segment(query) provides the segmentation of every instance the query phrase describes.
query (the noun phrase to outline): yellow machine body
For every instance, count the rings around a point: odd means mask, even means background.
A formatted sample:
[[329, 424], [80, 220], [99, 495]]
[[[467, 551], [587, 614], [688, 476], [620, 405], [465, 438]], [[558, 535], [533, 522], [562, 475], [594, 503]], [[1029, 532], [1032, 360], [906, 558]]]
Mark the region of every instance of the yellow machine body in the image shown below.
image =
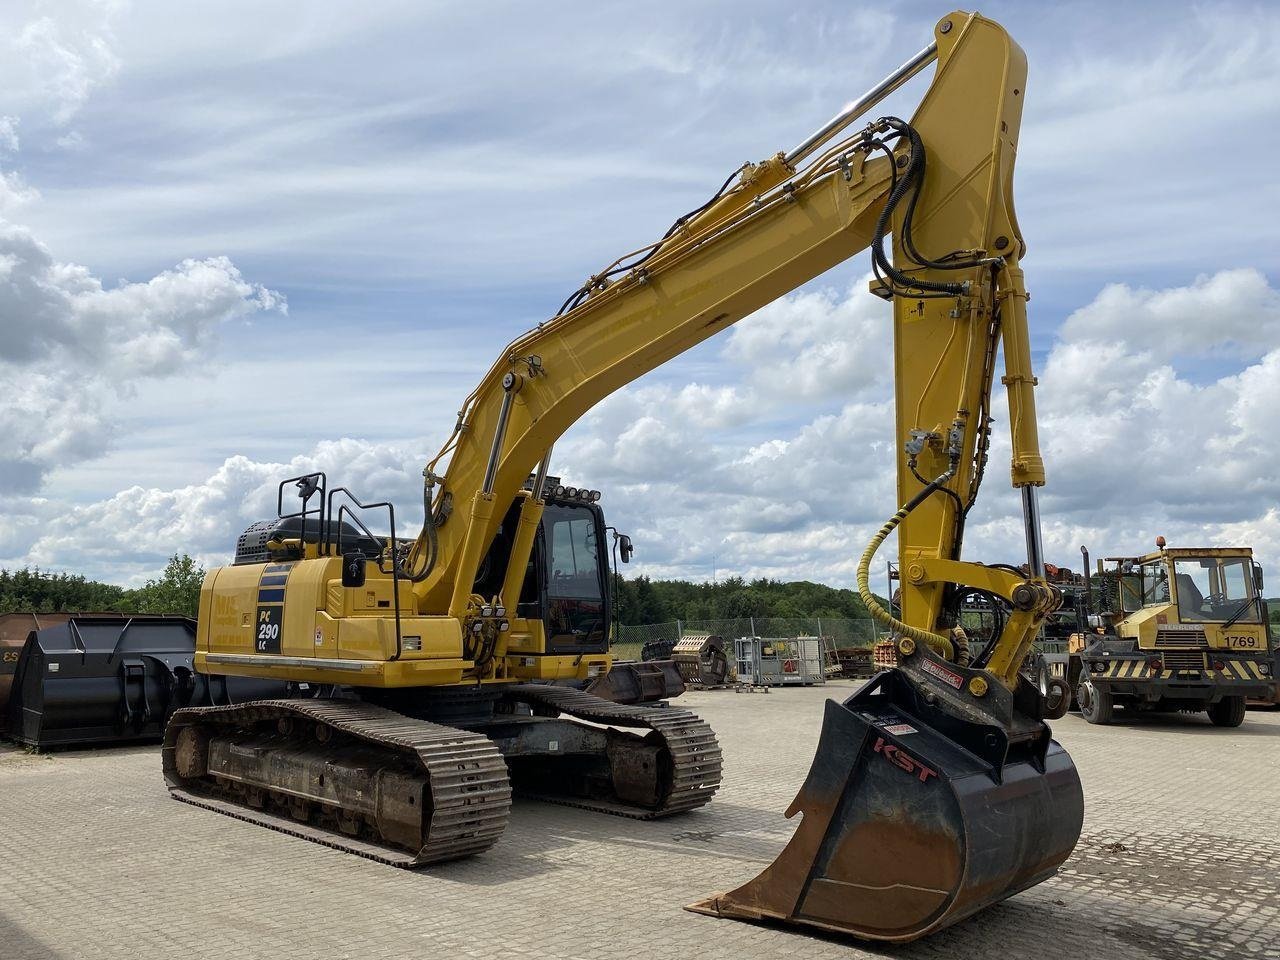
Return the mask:
[[[342, 558], [330, 556], [212, 569], [201, 590], [196, 661], [199, 672], [378, 688], [457, 685], [474, 670], [475, 662], [464, 658], [461, 621], [453, 617], [404, 614], [399, 618], [399, 642], [395, 617], [388, 615], [395, 603], [393, 578], [373, 568], [362, 586], [344, 587], [341, 576]], [[546, 657], [544, 626], [539, 619], [512, 618], [507, 636], [507, 655], [482, 683], [504, 683], [546, 680], [587, 680], [608, 672], [611, 660], [607, 653]], [[402, 610], [413, 611], [412, 585], [403, 581], [398, 584]]]
[[1213, 724], [1231, 728], [1243, 723], [1248, 700], [1274, 701], [1276, 685], [1274, 656], [1266, 607], [1262, 597], [1262, 572], [1249, 547], [1169, 548], [1162, 545], [1158, 551], [1141, 556], [1106, 558], [1112, 568], [1098, 570], [1108, 587], [1101, 625], [1072, 639], [1064, 666], [1075, 685], [1075, 699], [1085, 719], [1094, 724], [1110, 724], [1116, 704], [1131, 712], [1150, 710], [1206, 711]]
[[[1147, 603], [1145, 597], [1134, 598], [1140, 605], [1114, 625], [1118, 637], [1135, 639], [1139, 649], [1154, 651], [1177, 643], [1178, 637], [1194, 638], [1203, 649], [1257, 652], [1264, 655], [1268, 652], [1268, 634], [1255, 583], [1253, 553], [1250, 547], [1223, 548], [1167, 548], [1132, 559], [1139, 568], [1160, 568], [1167, 589], [1162, 592], [1165, 602]], [[1220, 562], [1208, 568], [1208, 593], [1201, 591], [1186, 573], [1178, 574], [1189, 565], [1203, 562]], [[1206, 614], [1203, 600], [1214, 594], [1223, 596], [1225, 603], [1233, 608], [1232, 613], [1213, 620], [1211, 611]], [[1226, 583], [1222, 571], [1237, 567], [1247, 573], [1234, 585]], [[1232, 624], [1227, 622], [1241, 603], [1254, 605]], [[1237, 595], [1230, 596], [1232, 585]]]

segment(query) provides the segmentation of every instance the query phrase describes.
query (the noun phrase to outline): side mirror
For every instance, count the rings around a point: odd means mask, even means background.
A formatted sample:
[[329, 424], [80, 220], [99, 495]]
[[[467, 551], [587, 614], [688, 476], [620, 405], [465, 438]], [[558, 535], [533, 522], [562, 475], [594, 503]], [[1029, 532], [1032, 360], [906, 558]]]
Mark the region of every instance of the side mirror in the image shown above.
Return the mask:
[[619, 535], [619, 557], [622, 563], [629, 563], [634, 551], [634, 548], [631, 539], [626, 535]]
[[1253, 567], [1255, 587], [1260, 596], [1264, 589], [1264, 580], [1262, 568], [1260, 564], [1254, 563]]
[[366, 579], [366, 559], [363, 553], [359, 551], [354, 551], [343, 554], [342, 583], [343, 587], [351, 588], [364, 586]]

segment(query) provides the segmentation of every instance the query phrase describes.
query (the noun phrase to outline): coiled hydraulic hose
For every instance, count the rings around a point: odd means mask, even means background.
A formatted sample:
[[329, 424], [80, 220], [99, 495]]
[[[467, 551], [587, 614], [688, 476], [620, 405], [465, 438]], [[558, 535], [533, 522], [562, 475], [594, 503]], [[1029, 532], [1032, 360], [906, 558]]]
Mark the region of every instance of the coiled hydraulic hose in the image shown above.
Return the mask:
[[857, 582], [859, 594], [871, 615], [897, 633], [926, 644], [949, 659], [953, 656], [954, 646], [950, 639], [940, 634], [912, 626], [895, 618], [879, 604], [870, 589], [870, 565], [874, 556], [884, 541], [917, 506], [944, 486], [956, 473], [956, 465], [954, 461], [947, 471], [921, 489], [917, 494], [883, 525], [870, 542], [860, 559], [857, 569]]

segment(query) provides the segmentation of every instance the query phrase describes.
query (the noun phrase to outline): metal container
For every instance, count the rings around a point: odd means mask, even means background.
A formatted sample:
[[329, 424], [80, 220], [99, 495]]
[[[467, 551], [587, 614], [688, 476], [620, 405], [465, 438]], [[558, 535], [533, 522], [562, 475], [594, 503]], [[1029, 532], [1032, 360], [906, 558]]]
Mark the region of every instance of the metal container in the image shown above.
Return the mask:
[[199, 675], [194, 671], [195, 621], [185, 617], [71, 616], [62, 623], [31, 632], [17, 660], [8, 707], [8, 736], [22, 744], [40, 748], [61, 746], [160, 740], [169, 716], [179, 707], [223, 704], [289, 696], [289, 685], [279, 681]]
[[739, 679], [763, 686], [808, 685], [826, 683], [821, 641], [814, 637], [778, 638], [747, 637], [735, 640], [735, 654]]
[[0, 615], [0, 734], [6, 730], [8, 713], [7, 708], [14, 676], [22, 649], [32, 631], [63, 623], [72, 615], [65, 613], [54, 613], [15, 612]]

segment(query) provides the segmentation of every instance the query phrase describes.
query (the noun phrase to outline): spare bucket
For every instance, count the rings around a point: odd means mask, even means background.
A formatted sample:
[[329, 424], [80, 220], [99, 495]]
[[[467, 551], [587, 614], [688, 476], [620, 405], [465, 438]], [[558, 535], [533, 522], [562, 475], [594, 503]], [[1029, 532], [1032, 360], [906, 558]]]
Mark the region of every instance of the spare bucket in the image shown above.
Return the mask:
[[713, 916], [801, 924], [873, 940], [909, 941], [934, 932], [1052, 876], [1074, 848], [1083, 823], [1083, 794], [1074, 764], [1041, 722], [1024, 723], [1016, 740], [999, 727], [958, 721], [926, 703], [904, 674], [886, 670], [844, 703], [828, 701], [818, 748], [806, 782], [785, 815], [804, 814], [790, 843], [765, 871], [743, 886], [692, 905], [688, 909]]
[[64, 622], [72, 615], [67, 613], [12, 612], [0, 615], [0, 734], [4, 733], [7, 725], [9, 700], [14, 676], [21, 653], [27, 639], [32, 631]]
[[40, 748], [62, 746], [161, 740], [169, 714], [181, 707], [219, 704], [287, 696], [288, 686], [279, 681], [199, 675], [194, 671], [195, 621], [184, 617], [72, 616], [61, 624], [30, 632], [17, 661], [8, 708], [8, 736], [22, 744]]

